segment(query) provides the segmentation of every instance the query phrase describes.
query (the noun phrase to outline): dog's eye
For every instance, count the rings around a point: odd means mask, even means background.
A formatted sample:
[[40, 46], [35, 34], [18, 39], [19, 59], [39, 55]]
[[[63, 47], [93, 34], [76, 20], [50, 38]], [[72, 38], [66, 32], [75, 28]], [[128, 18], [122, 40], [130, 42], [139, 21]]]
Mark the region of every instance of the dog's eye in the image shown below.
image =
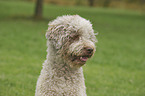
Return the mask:
[[79, 40], [79, 35], [75, 35], [71, 37], [70, 36], [70, 41], [74, 41]]
[[74, 40], [79, 40], [79, 35], [76, 35], [71, 38]]

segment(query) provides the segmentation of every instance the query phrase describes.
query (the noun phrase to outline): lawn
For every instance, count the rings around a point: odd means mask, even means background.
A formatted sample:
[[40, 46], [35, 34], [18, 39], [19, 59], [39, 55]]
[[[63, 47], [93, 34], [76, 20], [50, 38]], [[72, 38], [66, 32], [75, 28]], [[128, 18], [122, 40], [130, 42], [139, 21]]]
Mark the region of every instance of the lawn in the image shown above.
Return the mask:
[[99, 32], [98, 39], [97, 50], [93, 58], [90, 59], [84, 67], [85, 82], [86, 82], [88, 96], [145, 96], [145, 17], [142, 13], [128, 10], [112, 9], [98, 8], [80, 7], [76, 7], [48, 5], [44, 5], [43, 15], [45, 19], [38, 21], [32, 19], [32, 17], [35, 5], [34, 3], [18, 1], [0, 1], [0, 96], [34, 96], [36, 83], [38, 77], [43, 63], [45, 59], [46, 53], [46, 45], [45, 32], [47, 29], [49, 20], [55, 19], [58, 16], [69, 14], [78, 14], [85, 18], [90, 20], [93, 24], [94, 30]]

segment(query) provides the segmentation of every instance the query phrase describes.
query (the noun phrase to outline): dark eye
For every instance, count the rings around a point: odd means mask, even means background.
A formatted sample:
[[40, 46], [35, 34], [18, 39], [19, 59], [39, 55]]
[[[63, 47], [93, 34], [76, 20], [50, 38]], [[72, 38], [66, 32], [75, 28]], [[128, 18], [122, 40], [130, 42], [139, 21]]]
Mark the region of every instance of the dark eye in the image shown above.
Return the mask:
[[79, 40], [79, 35], [75, 35], [72, 37], [70, 37], [70, 41], [73, 42], [71, 41], [75, 41]]
[[76, 35], [71, 38], [74, 40], [79, 40], [79, 35]]

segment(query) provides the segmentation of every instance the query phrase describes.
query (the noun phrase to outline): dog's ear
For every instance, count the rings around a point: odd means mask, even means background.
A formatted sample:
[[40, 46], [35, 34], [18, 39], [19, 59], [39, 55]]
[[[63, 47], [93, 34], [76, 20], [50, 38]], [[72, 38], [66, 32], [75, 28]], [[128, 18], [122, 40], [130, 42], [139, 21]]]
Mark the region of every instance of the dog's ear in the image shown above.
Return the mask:
[[47, 30], [45, 36], [47, 40], [49, 37], [49, 31], [51, 30]]
[[53, 45], [57, 48], [55, 49], [60, 49], [63, 44], [64, 40], [66, 36], [65, 37], [66, 33], [65, 30], [66, 32], [66, 30], [63, 25], [59, 25], [55, 26], [57, 25], [53, 26], [55, 25], [50, 25], [48, 28], [48, 29], [45, 36], [46, 36], [46, 40], [47, 38], [52, 44], [53, 42]]

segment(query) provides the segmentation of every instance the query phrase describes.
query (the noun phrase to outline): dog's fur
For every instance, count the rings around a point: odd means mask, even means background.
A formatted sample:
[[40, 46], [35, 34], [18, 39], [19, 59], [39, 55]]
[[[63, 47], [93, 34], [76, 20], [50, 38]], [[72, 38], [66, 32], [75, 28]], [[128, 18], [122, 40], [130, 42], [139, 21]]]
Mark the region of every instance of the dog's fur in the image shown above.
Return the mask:
[[67, 15], [65, 16], [59, 17], [53, 21], [49, 23], [48, 31], [46, 33], [47, 42], [48, 50], [47, 48], [48, 55], [47, 53], [47, 58], [43, 64], [43, 68], [41, 71], [41, 73], [37, 82], [36, 91], [35, 96], [86, 96], [86, 88], [85, 86], [83, 73], [82, 66], [86, 63], [87, 59], [91, 57], [94, 54], [95, 50], [95, 42], [97, 41], [92, 28], [92, 24], [87, 20], [77, 15]]

